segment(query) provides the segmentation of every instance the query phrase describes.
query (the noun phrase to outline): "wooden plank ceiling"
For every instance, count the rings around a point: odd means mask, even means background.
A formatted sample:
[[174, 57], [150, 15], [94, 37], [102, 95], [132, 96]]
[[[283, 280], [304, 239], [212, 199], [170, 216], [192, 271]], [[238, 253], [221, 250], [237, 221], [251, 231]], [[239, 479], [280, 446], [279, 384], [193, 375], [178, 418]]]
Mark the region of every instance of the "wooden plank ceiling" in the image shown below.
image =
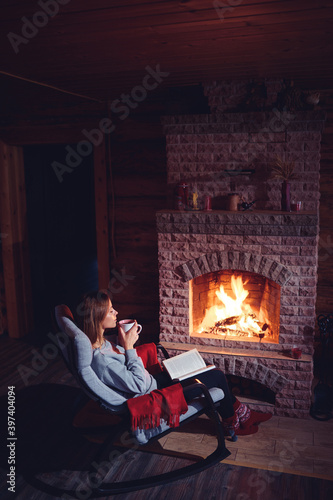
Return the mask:
[[[55, 113], [64, 106], [74, 106], [85, 102], [88, 106], [94, 102], [45, 88], [2, 74], [7, 73], [53, 86], [105, 102], [116, 98], [142, 82], [147, 66], [154, 68], [158, 65], [169, 75], [157, 91], [161, 92], [166, 88], [199, 84], [203, 81], [258, 78], [283, 78], [292, 79], [305, 89], [331, 89], [333, 80], [332, 51], [333, 0], [180, 0], [2, 0], [1, 5], [1, 52], [0, 99], [2, 125], [18, 120], [20, 116], [46, 112]], [[26, 30], [27, 20], [32, 21], [37, 27]], [[42, 6], [51, 13], [40, 15], [43, 10]], [[9, 33], [25, 37], [17, 39]]]

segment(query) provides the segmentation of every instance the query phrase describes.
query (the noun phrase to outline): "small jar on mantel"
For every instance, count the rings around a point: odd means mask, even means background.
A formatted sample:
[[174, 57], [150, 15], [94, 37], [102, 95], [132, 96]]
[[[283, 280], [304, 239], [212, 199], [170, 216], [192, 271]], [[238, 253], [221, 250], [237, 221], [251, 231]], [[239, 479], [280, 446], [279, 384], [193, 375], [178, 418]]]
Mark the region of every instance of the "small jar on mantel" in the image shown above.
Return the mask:
[[238, 193], [230, 193], [228, 196], [228, 210], [233, 211], [238, 211], [238, 206], [240, 202], [240, 197]]

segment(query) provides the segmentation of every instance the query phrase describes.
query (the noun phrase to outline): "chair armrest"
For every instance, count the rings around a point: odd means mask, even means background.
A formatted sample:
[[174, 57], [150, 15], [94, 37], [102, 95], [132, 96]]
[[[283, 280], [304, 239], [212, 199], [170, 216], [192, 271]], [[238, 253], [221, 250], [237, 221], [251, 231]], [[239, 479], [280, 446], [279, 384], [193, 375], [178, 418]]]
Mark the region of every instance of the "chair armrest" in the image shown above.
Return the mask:
[[[189, 390], [195, 389], [199, 389], [207, 401], [208, 406], [212, 409], [215, 409], [215, 405], [210, 393], [208, 389], [204, 383], [197, 379], [194, 379], [194, 381], [195, 382], [191, 382], [183, 387], [184, 396]], [[189, 380], [193, 380], [193, 379], [189, 379]]]
[[168, 352], [162, 344], [158, 343], [157, 345], [156, 343], [156, 349], [161, 351], [166, 359], [169, 359], [170, 357], [169, 353]]

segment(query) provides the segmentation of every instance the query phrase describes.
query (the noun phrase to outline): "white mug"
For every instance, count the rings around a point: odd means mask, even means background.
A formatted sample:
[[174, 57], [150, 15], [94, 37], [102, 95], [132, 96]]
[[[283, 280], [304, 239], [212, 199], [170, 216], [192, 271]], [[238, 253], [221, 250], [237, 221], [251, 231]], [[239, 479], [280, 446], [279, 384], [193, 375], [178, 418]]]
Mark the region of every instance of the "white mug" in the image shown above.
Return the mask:
[[[132, 327], [135, 323], [135, 321], [131, 319], [125, 319], [118, 322], [121, 326], [125, 333], [127, 333]], [[139, 334], [142, 330], [142, 326], [139, 324], [137, 324], [138, 330], [137, 329], [137, 334]]]

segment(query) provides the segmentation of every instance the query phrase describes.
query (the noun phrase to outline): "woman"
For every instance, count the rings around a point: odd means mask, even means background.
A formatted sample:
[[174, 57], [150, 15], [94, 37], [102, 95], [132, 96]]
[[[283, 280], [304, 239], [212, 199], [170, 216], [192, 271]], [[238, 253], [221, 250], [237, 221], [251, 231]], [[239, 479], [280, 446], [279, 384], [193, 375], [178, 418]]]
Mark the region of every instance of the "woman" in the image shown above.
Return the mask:
[[[125, 333], [120, 324], [117, 325], [117, 312], [113, 307], [111, 300], [106, 292], [100, 291], [88, 293], [84, 296], [77, 309], [77, 321], [78, 325], [91, 341], [93, 352], [92, 368], [103, 383], [115, 390], [119, 397], [121, 402], [136, 396], [146, 394], [156, 389], [160, 389], [172, 384], [168, 375], [163, 372], [153, 376], [145, 368], [134, 347], [138, 339], [137, 326], [136, 320], [132, 328]], [[220, 369], [215, 369], [201, 374], [197, 378], [209, 388], [216, 387], [221, 388], [225, 395], [220, 404], [218, 410], [221, 416], [226, 432], [236, 439], [236, 435], [257, 433], [259, 423], [269, 419], [271, 415], [251, 411], [243, 404], [239, 402], [229, 390], [226, 378]], [[104, 338], [104, 330], [118, 326], [118, 345], [111, 343]], [[186, 393], [187, 402], [199, 395], [196, 389]]]
[[145, 369], [141, 359], [135, 351], [134, 346], [138, 339], [137, 328], [137, 323], [126, 333], [118, 324], [118, 339], [119, 345], [112, 344], [104, 338], [104, 330], [117, 327], [118, 312], [114, 309], [108, 294], [102, 291], [89, 293], [84, 296], [77, 309], [77, 324], [88, 337], [92, 345], [93, 353], [92, 367], [102, 382], [111, 387], [121, 396], [117, 402], [121, 403], [134, 396], [145, 394], [157, 388], [156, 380]]

